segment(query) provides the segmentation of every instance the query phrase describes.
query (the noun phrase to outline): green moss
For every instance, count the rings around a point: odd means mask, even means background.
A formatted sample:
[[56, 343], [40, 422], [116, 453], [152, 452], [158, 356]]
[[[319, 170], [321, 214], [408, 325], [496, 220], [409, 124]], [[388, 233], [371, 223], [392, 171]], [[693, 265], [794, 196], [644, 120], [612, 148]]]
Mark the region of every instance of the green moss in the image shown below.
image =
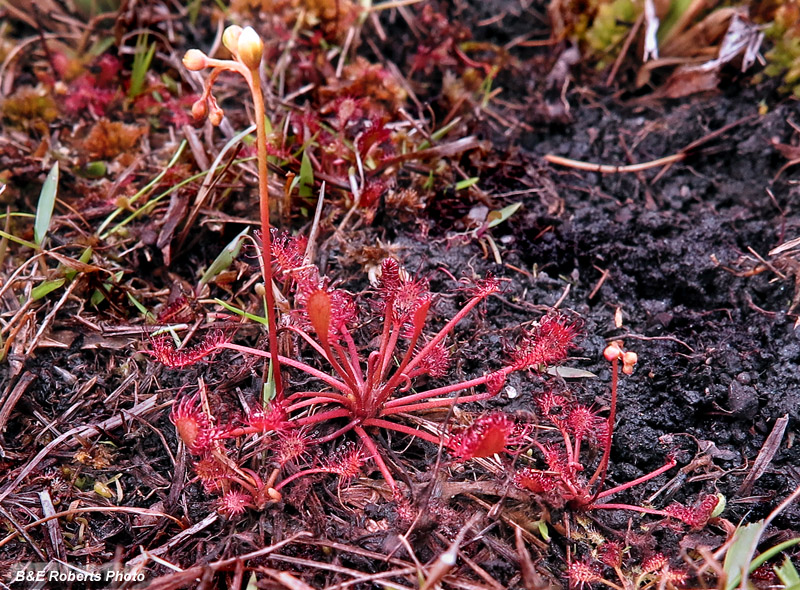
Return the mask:
[[633, 24], [641, 11], [641, 6], [632, 0], [614, 0], [610, 2], [602, 2], [597, 8], [597, 12], [590, 26], [586, 31], [585, 38], [591, 52], [599, 56], [598, 68], [606, 67], [616, 56], [625, 38], [629, 33]]
[[32, 128], [39, 129], [56, 119], [59, 113], [55, 100], [47, 90], [41, 87], [24, 86], [20, 88], [0, 104], [0, 109], [3, 117], [13, 125], [28, 129]]
[[763, 71], [765, 75], [771, 77], [782, 77], [784, 84], [780, 89], [785, 92], [790, 92], [800, 98], [800, 6], [794, 3], [788, 3], [778, 8], [773, 21], [765, 30], [765, 36], [773, 42], [773, 47], [764, 54], [768, 64]]

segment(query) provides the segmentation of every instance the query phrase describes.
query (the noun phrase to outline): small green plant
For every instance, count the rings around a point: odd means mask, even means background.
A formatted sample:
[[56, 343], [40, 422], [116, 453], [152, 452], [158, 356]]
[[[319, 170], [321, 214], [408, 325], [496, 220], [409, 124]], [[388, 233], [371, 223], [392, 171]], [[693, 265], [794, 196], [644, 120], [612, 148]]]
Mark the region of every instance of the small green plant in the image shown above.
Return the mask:
[[134, 99], [144, 91], [146, 79], [156, 48], [156, 44], [154, 41], [148, 48], [148, 33], [142, 33], [137, 38], [128, 94], [129, 98]]
[[779, 7], [772, 22], [765, 31], [765, 35], [774, 42], [773, 47], [764, 54], [769, 64], [764, 68], [764, 74], [771, 77], [781, 76], [784, 83], [783, 90], [787, 92], [791, 92], [796, 96], [800, 97], [800, 5], [795, 2], [787, 2]]
[[599, 5], [591, 25], [585, 33], [585, 39], [592, 53], [601, 57], [597, 67], [603, 68], [614, 58], [619, 49], [622, 42], [628, 34], [641, 9], [631, 0], [614, 0], [610, 2], [604, 2]]

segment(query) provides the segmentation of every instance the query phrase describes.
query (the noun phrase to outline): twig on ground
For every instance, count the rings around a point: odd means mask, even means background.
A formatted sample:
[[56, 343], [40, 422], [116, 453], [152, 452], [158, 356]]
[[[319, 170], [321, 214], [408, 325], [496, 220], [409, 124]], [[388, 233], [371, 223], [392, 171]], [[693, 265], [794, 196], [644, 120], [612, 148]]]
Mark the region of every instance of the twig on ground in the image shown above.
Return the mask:
[[75, 437], [69, 444], [80, 444], [80, 438], [85, 439], [99, 434], [104, 431], [113, 429], [122, 425], [124, 414], [142, 415], [152, 410], [156, 406], [157, 396], [153, 395], [128, 410], [121, 410], [120, 415], [115, 416], [96, 424], [76, 427], [69, 430], [50, 442], [29, 461], [13, 481], [6, 485], [0, 492], [0, 503], [4, 501], [51, 451], [69, 439]]

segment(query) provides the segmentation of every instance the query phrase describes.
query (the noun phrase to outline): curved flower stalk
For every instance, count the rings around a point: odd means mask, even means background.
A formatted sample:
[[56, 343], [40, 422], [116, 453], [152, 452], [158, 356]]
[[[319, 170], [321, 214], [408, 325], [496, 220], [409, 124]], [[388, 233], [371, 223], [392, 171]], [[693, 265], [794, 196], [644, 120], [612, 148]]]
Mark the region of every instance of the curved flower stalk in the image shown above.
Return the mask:
[[224, 114], [212, 93], [212, 86], [221, 72], [228, 71], [237, 73], [245, 79], [253, 99], [255, 121], [257, 133], [257, 161], [260, 207], [260, 218], [264, 242], [262, 249], [262, 269], [265, 291], [269, 337], [269, 348], [274, 358], [273, 373], [276, 395], [279, 400], [283, 397], [283, 387], [278, 356], [276, 306], [272, 286], [271, 243], [270, 210], [268, 188], [267, 136], [266, 132], [264, 100], [261, 86], [260, 71], [264, 47], [262, 39], [252, 28], [233, 25], [224, 30], [223, 43], [233, 56], [232, 61], [210, 58], [198, 49], [189, 49], [183, 59], [184, 66], [191, 71], [198, 71], [208, 68], [213, 69], [205, 82], [204, 91], [199, 100], [193, 105], [192, 112], [195, 118], [200, 119], [207, 116], [213, 125], [220, 125]]
[[[575, 510], [619, 509], [676, 519], [695, 529], [701, 528], [714, 516], [719, 500], [717, 495], [707, 495], [696, 506], [690, 507], [674, 504], [662, 510], [628, 504], [602, 502], [607, 498], [657, 477], [676, 466], [676, 459], [670, 455], [661, 467], [634, 480], [604, 490], [604, 485], [608, 469], [616, 414], [619, 373], [631, 374], [638, 359], [636, 353], [624, 350], [622, 342], [614, 341], [604, 350], [604, 356], [612, 365], [611, 397], [609, 415], [604, 419], [599, 417], [593, 409], [579, 404], [571, 404], [566, 398], [548, 391], [536, 401], [541, 413], [559, 432], [563, 445], [533, 441], [544, 459], [547, 469], [522, 468], [514, 474], [514, 481], [517, 486], [537, 494], [551, 494]], [[581, 444], [592, 437], [602, 450], [600, 462], [590, 478], [582, 473], [585, 468], [581, 456]]]

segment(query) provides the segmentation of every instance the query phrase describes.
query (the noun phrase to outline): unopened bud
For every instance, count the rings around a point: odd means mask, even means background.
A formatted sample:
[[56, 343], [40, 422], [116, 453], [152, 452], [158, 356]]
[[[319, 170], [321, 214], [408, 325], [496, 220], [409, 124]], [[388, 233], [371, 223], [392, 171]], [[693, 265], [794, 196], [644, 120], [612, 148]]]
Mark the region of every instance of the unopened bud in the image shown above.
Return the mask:
[[616, 342], [611, 342], [605, 349], [603, 353], [605, 359], [610, 362], [618, 359], [622, 356], [622, 351]]
[[219, 106], [210, 111], [209, 116], [209, 120], [214, 127], [219, 126], [223, 120], [224, 114], [223, 110]]
[[208, 114], [208, 105], [206, 99], [198, 99], [192, 106], [191, 112], [194, 119], [199, 121], [205, 118]]
[[224, 112], [218, 105], [214, 96], [210, 94], [208, 98], [209, 106], [209, 113], [208, 117], [213, 126], [219, 126], [221, 123], [224, 116]]
[[237, 46], [239, 58], [245, 66], [252, 70], [259, 68], [261, 64], [264, 46], [263, 41], [255, 30], [248, 26], [244, 28], [239, 37]]
[[634, 367], [638, 360], [638, 356], [635, 352], [627, 351], [622, 356], [623, 365], [622, 372], [627, 375], [632, 374]]
[[184, 67], [191, 71], [198, 71], [207, 67], [207, 56], [201, 51], [197, 49], [191, 49], [187, 51], [182, 60]]
[[232, 54], [236, 54], [238, 50], [238, 44], [239, 38], [243, 30], [239, 25], [231, 25], [226, 28], [223, 34], [222, 39], [223, 44]]

